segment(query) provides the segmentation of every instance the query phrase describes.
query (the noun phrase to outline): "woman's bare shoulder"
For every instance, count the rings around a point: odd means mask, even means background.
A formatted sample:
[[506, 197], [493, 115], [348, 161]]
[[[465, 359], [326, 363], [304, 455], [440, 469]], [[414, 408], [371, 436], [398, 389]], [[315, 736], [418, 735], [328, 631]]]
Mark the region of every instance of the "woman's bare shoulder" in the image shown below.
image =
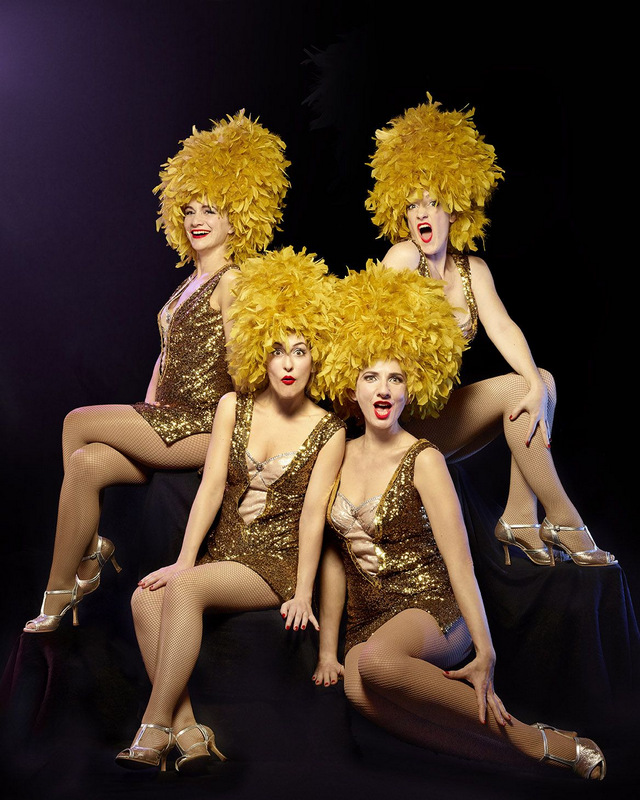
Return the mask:
[[407, 269], [416, 270], [420, 261], [420, 255], [417, 248], [411, 240], [406, 240], [392, 245], [383, 258], [384, 265], [393, 269]]

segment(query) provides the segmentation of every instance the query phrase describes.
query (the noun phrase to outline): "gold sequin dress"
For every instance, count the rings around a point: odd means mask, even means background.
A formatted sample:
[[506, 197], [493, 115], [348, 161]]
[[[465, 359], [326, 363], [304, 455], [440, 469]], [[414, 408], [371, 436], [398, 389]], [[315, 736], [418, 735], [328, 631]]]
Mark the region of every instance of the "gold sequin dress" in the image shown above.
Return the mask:
[[253, 396], [237, 393], [236, 420], [229, 459], [227, 483], [217, 526], [207, 539], [207, 553], [199, 560], [199, 564], [225, 560], [236, 561], [246, 565], [262, 577], [283, 601], [291, 598], [295, 592], [298, 561], [298, 528], [306, 491], [316, 459], [322, 448], [338, 430], [345, 427], [344, 423], [331, 412], [322, 417], [297, 452], [281, 454], [265, 462], [257, 462], [247, 451], [254, 401]]
[[159, 375], [155, 398], [157, 405], [142, 402], [132, 405], [161, 437], [167, 445], [194, 434], [210, 432], [217, 403], [224, 394], [234, 389], [227, 370], [225, 339], [221, 312], [210, 307], [210, 299], [221, 277], [232, 265], [227, 265], [201, 286], [171, 313], [172, 306], [193, 279], [193, 275], [179, 286], [158, 314], [158, 322], [162, 343]]
[[429, 520], [413, 481], [415, 461], [419, 453], [433, 445], [422, 438], [414, 443], [404, 456], [383, 494], [355, 507], [340, 491], [338, 478], [329, 503], [327, 519], [340, 540], [347, 581], [347, 623], [345, 652], [355, 645], [366, 640], [380, 626], [405, 609], [420, 608], [430, 613], [445, 633], [461, 615], [449, 579], [445, 564], [435, 542]]
[[[470, 344], [477, 334], [478, 324], [478, 313], [476, 300], [472, 289], [470, 267], [468, 255], [455, 252], [450, 252], [461, 279], [464, 294], [467, 305], [468, 313], [465, 319], [459, 321], [459, 326], [464, 336]], [[431, 278], [427, 257], [426, 255], [415, 241], [410, 239], [419, 251], [420, 259], [418, 266], [418, 272], [421, 276]]]

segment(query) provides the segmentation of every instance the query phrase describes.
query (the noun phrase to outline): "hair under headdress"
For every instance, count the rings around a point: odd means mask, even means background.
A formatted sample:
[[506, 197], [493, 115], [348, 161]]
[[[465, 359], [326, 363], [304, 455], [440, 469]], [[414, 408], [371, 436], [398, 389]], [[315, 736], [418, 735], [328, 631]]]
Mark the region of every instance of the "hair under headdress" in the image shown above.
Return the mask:
[[290, 246], [245, 260], [231, 290], [235, 298], [229, 313], [232, 324], [228, 347], [229, 371], [239, 391], [255, 391], [265, 386], [267, 378], [266, 369], [268, 355], [275, 342], [286, 343], [290, 334], [300, 334], [310, 348], [315, 370], [305, 391], [315, 399], [320, 399], [315, 371], [325, 358], [331, 335], [332, 321], [329, 314], [329, 289], [338, 280], [328, 274], [325, 262], [304, 250], [297, 252]]
[[193, 199], [206, 200], [227, 216], [233, 229], [229, 242], [227, 257], [233, 257], [240, 262], [269, 246], [282, 218], [283, 199], [290, 184], [285, 171], [290, 164], [284, 157], [285, 145], [281, 139], [242, 112], [214, 123], [210, 131], [198, 131], [194, 126], [192, 135], [181, 142], [182, 147], [174, 157], [168, 159], [160, 173], [161, 183], [153, 189], [161, 196], [157, 229], [164, 229], [168, 244], [180, 255], [179, 268], [195, 258], [184, 228], [184, 207]]
[[440, 111], [440, 103], [432, 101], [431, 95], [427, 94], [428, 102], [409, 109], [375, 134], [376, 148], [370, 162], [375, 183], [365, 203], [382, 235], [395, 243], [410, 236], [406, 221], [406, 205], [426, 191], [450, 213], [457, 214], [450, 228], [450, 242], [456, 250], [477, 250], [474, 238], [483, 239], [488, 219], [484, 210], [485, 204], [503, 174], [503, 170], [495, 162], [495, 151], [478, 132], [472, 118], [475, 110], [457, 111]]
[[334, 328], [331, 347], [319, 371], [318, 381], [321, 392], [332, 400], [338, 413], [346, 417], [355, 413], [358, 407], [350, 397], [360, 372], [378, 361], [398, 360], [406, 374], [409, 412], [421, 416], [437, 416], [457, 380], [463, 351], [467, 345], [444, 294], [441, 282], [425, 278], [410, 270], [394, 270], [370, 259], [365, 270], [348, 272], [344, 278], [336, 281], [331, 295]]

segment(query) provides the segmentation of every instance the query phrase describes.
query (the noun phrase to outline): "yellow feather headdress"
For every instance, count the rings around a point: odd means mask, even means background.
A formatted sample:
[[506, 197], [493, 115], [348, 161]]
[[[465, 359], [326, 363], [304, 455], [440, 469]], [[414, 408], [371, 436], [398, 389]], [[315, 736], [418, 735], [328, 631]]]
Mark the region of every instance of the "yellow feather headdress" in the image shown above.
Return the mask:
[[373, 213], [373, 221], [380, 231], [380, 235], [395, 243], [410, 236], [405, 217], [408, 202], [425, 190], [443, 206], [447, 212], [457, 214], [450, 230], [450, 242], [456, 250], [477, 250], [474, 239], [483, 238], [488, 219], [484, 210], [485, 204], [503, 174], [503, 170], [495, 162], [495, 151], [478, 132], [473, 121], [474, 109], [448, 112], [440, 110], [440, 103], [432, 101], [431, 95], [427, 94], [428, 102], [407, 110], [404, 114], [390, 121], [388, 127], [375, 131], [376, 149], [369, 164], [375, 183], [365, 203], [366, 208]]
[[255, 391], [265, 386], [267, 357], [275, 342], [287, 342], [289, 334], [300, 334], [311, 349], [314, 370], [306, 391], [314, 399], [320, 399], [316, 379], [316, 371], [324, 359], [331, 336], [331, 319], [329, 315], [329, 289], [338, 279], [327, 274], [325, 262], [304, 250], [297, 252], [290, 246], [248, 259], [243, 263], [231, 290], [235, 297], [229, 313], [232, 324], [228, 347], [229, 370], [239, 391]]
[[211, 131], [198, 131], [194, 126], [192, 135], [182, 141], [180, 151], [165, 163], [160, 174], [161, 183], [153, 189], [161, 196], [157, 229], [164, 229], [168, 244], [180, 255], [179, 268], [195, 258], [184, 228], [184, 207], [193, 199], [206, 200], [228, 217], [234, 232], [230, 237], [227, 256], [239, 262], [263, 250], [269, 245], [282, 218], [283, 199], [290, 184], [285, 171], [290, 164], [284, 157], [285, 145], [282, 140], [242, 112], [214, 123]]
[[425, 278], [410, 270], [393, 270], [376, 261], [368, 260], [365, 270], [348, 272], [344, 278], [335, 282], [331, 295], [334, 329], [331, 347], [319, 371], [318, 382], [322, 395], [330, 397], [339, 413], [348, 417], [356, 412], [357, 406], [348, 393], [355, 388], [359, 373], [379, 361], [398, 360], [407, 376], [408, 411], [421, 417], [436, 416], [445, 403], [456, 381], [466, 343], [445, 297], [441, 282]]

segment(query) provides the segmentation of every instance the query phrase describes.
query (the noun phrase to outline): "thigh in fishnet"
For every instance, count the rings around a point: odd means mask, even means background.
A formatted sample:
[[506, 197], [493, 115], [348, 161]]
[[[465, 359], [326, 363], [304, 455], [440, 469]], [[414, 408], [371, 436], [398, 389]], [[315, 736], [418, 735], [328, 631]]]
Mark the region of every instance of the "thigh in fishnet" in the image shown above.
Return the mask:
[[[348, 654], [345, 666], [345, 690], [350, 700], [361, 713], [402, 738], [424, 746], [467, 757], [486, 758], [498, 763], [522, 763], [522, 755], [537, 759], [542, 756], [542, 739], [539, 731], [514, 719], [503, 729], [488, 710], [486, 725], [479, 722], [476, 693], [466, 682], [450, 680], [443, 675], [441, 666], [434, 665], [459, 660], [466, 648], [464, 632], [458, 628], [449, 644], [431, 615], [413, 608], [401, 613], [377, 630], [367, 642], [357, 646]], [[572, 741], [565, 738], [567, 753], [575, 752]]]
[[186, 469], [200, 467], [204, 463], [209, 440], [209, 433], [196, 434], [167, 446], [142, 416], [129, 405], [104, 405], [78, 408], [68, 414], [64, 422], [63, 435], [63, 461], [65, 468], [72, 454], [77, 450], [92, 442], [101, 442], [112, 447], [139, 464], [154, 469]]

